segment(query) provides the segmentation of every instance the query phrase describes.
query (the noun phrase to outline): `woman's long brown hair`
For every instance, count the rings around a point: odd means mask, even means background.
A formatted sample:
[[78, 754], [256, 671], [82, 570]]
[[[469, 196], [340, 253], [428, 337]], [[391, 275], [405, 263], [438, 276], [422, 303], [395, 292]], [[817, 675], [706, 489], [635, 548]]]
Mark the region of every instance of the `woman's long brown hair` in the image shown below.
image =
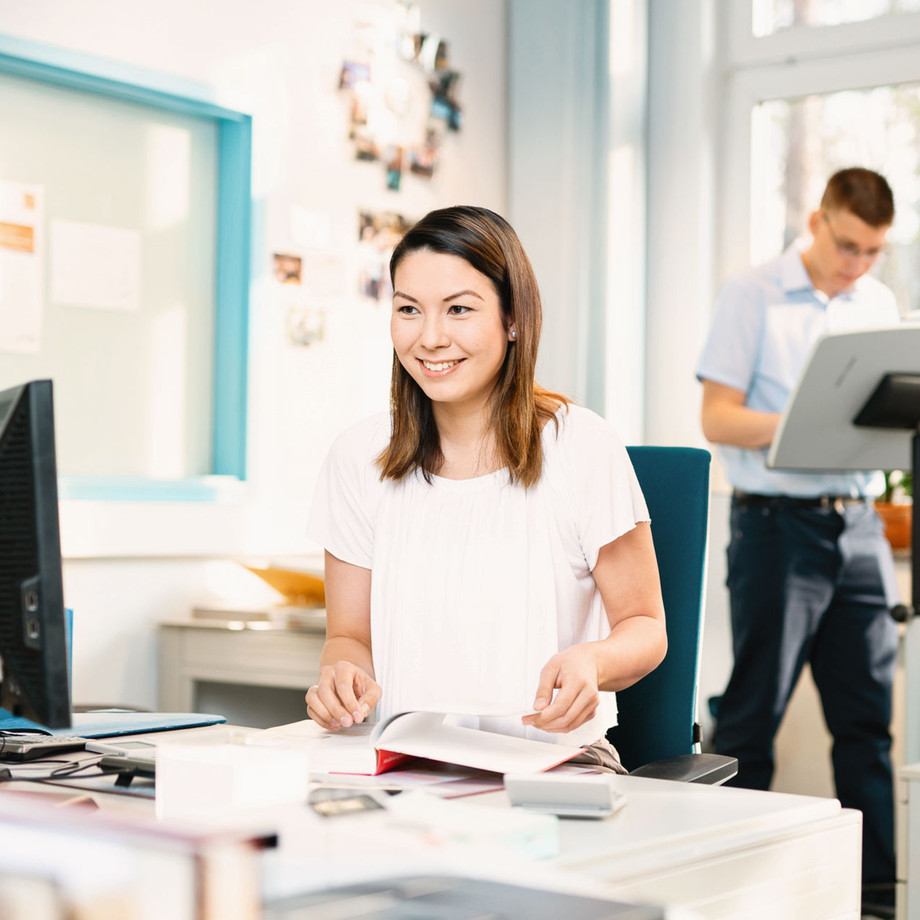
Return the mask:
[[[517, 235], [505, 219], [490, 210], [469, 206], [458, 206], [430, 212], [407, 232], [395, 249], [390, 261], [391, 281], [401, 260], [411, 253], [424, 250], [458, 256], [491, 280], [499, 297], [505, 329], [516, 328], [516, 339], [508, 345], [493, 395], [491, 421], [499, 461], [508, 470], [511, 480], [529, 488], [540, 479], [543, 458], [541, 433], [544, 426], [568, 400], [535, 384], [535, 368], [542, 321], [541, 299], [533, 269]], [[401, 364], [394, 351], [391, 384], [392, 431], [389, 444], [376, 460], [383, 478], [399, 481], [418, 468], [429, 482], [444, 461], [430, 400]]]

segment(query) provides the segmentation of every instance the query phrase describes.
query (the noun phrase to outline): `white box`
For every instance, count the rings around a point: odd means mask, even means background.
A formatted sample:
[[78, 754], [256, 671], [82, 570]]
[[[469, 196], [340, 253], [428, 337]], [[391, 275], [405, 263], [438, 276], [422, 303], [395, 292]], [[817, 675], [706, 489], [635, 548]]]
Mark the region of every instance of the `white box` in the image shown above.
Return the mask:
[[158, 746], [156, 773], [156, 814], [161, 819], [178, 819], [208, 817], [226, 817], [235, 811], [252, 810], [288, 803], [306, 804], [309, 791], [309, 766], [305, 752], [289, 748], [236, 744], [191, 745], [169, 743]]

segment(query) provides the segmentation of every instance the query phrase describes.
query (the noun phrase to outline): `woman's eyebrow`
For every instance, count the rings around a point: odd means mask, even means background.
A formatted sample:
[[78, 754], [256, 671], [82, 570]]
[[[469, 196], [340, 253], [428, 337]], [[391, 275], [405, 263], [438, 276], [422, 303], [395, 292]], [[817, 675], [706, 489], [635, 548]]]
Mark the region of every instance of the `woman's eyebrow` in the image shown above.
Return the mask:
[[[477, 299], [484, 300], [482, 296], [475, 291], [470, 289], [466, 289], [447, 296], [441, 302], [448, 302], [458, 298], [470, 295], [476, 297]], [[420, 301], [408, 294], [397, 290], [393, 294], [394, 298], [399, 297], [417, 303]]]
[[478, 299], [483, 300], [482, 296], [475, 291], [467, 289], [445, 297], [442, 302], [446, 302], [465, 296], [472, 295]]

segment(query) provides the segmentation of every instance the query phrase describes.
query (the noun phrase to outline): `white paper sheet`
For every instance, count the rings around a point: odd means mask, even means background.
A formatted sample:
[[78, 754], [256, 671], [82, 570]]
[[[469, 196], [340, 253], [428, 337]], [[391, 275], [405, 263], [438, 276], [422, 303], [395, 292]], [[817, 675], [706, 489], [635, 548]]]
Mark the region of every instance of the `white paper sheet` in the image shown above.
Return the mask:
[[44, 190], [42, 186], [8, 181], [0, 181], [0, 350], [34, 355], [40, 351], [43, 310], [42, 283], [43, 255], [42, 235]]

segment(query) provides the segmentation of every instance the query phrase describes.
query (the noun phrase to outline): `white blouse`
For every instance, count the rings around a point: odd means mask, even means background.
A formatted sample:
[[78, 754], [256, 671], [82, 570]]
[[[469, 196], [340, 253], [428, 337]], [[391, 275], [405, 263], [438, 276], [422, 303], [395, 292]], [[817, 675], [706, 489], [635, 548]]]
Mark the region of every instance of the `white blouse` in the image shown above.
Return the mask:
[[375, 676], [384, 691], [378, 708], [379, 719], [404, 709], [488, 715], [488, 719], [461, 721], [491, 730], [577, 745], [595, 742], [617, 719], [614, 693], [602, 693], [596, 717], [569, 734], [547, 733], [521, 725], [520, 715], [531, 711], [541, 670], [551, 656], [574, 644], [601, 639], [609, 635], [609, 624], [592, 573], [601, 548], [650, 516], [624, 446], [608, 423], [586, 408], [562, 407], [543, 431], [544, 466], [540, 481], [529, 489], [510, 484], [506, 470], [464, 481], [434, 477], [429, 485], [419, 472], [398, 483], [382, 481], [374, 461], [389, 441], [389, 416], [379, 415], [349, 428], [336, 440], [321, 470], [308, 525], [309, 534], [340, 560], [371, 570], [371, 635]]

